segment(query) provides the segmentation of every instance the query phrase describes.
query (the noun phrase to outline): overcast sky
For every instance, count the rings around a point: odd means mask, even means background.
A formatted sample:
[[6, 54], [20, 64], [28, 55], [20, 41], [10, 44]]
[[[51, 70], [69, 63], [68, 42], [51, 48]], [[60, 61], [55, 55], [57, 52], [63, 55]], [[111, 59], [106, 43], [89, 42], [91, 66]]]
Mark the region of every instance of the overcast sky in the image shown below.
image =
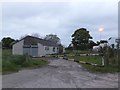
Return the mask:
[[11, 3], [4, 3], [2, 7], [2, 31], [3, 29], [2, 37], [0, 37], [0, 38], [9, 36], [15, 39], [19, 39], [22, 35], [36, 33], [38, 33], [43, 37], [48, 34], [57, 34], [60, 38], [63, 45], [67, 46], [71, 41], [71, 36], [77, 28], [86, 28], [90, 33], [93, 38], [94, 41], [100, 40], [100, 33], [98, 30], [100, 27], [104, 27], [104, 32], [101, 33], [102, 36], [101, 37], [103, 39], [107, 39], [110, 37], [117, 37], [118, 33], [118, 2], [115, 2], [114, 0], [111, 2], [112, 1], [108, 2], [83, 2], [36, 2], [32, 3], [28, 2], [18, 3], [13, 2]]

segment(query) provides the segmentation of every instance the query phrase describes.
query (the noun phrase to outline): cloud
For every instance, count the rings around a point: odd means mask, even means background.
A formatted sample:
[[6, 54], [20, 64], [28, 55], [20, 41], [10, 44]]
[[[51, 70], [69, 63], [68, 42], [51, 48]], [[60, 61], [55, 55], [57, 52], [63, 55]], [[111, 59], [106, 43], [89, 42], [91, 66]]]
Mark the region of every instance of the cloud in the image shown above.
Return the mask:
[[71, 36], [73, 32], [77, 29], [81, 27], [84, 27], [88, 29], [93, 37], [95, 41], [99, 40], [99, 34], [98, 29], [101, 25], [104, 26], [105, 30], [102, 34], [103, 34], [104, 39], [107, 39], [112, 36], [116, 36], [118, 28], [117, 27], [117, 19], [118, 21], [117, 14], [117, 3], [115, 2], [116, 3], [97, 2], [90, 3], [84, 2], [75, 3], [71, 2], [48, 2], [32, 3], [28, 2], [26, 3], [4, 3], [3, 6], [2, 10], [3, 18], [3, 36], [10, 36], [17, 39], [21, 36], [25, 34], [38, 33], [42, 36], [44, 36], [51, 33], [56, 34], [61, 38], [61, 42], [65, 45], [67, 46], [71, 41]]

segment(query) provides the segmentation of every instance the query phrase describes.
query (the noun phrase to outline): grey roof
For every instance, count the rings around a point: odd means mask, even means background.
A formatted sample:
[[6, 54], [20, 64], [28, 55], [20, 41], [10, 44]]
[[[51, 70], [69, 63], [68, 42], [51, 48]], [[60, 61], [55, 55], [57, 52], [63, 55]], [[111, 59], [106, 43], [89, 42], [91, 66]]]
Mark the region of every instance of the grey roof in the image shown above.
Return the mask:
[[57, 44], [48, 40], [41, 39], [36, 37], [30, 36], [26, 36], [26, 37], [21, 40], [25, 39], [24, 40], [24, 45], [37, 45], [39, 43], [43, 45], [44, 46], [59, 46]]

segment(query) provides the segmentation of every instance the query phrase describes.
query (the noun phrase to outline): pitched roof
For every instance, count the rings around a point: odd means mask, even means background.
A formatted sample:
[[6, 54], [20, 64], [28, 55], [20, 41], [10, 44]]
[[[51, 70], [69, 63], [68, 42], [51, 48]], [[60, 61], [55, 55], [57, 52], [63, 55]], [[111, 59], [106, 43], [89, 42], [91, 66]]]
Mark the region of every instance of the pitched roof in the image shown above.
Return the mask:
[[30, 36], [26, 36], [26, 37], [21, 40], [25, 39], [24, 40], [24, 45], [37, 45], [39, 43], [43, 45], [44, 46], [59, 46], [57, 44], [48, 40], [41, 39], [36, 37]]

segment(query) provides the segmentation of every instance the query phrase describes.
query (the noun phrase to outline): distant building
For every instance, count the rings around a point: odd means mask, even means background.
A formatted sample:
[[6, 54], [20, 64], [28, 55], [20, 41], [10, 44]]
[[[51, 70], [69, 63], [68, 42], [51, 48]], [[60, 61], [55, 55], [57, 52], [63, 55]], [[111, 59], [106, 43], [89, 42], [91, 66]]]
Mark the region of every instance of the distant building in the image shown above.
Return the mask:
[[107, 40], [101, 40], [99, 44], [100, 45], [94, 46], [93, 47], [93, 51], [99, 51], [101, 49], [99, 48], [104, 48], [106, 46], [110, 46], [111, 48], [118, 49], [119, 48], [120, 50], [120, 38], [115, 37], [111, 37]]
[[119, 42], [120, 44], [120, 39], [116, 37], [111, 37], [108, 39], [108, 43], [111, 48], [113, 48], [117, 49], [118, 45]]
[[100, 41], [99, 45], [95, 46], [93, 46], [93, 51], [96, 51], [97, 52], [101, 50], [101, 48], [103, 48], [107, 46], [108, 46], [108, 41], [106, 40], [100, 40]]
[[108, 41], [106, 40], [100, 40], [100, 42], [99, 46], [103, 48], [107, 46], [108, 45]]
[[20, 55], [27, 54], [33, 57], [39, 57], [44, 56], [48, 54], [52, 54], [59, 53], [59, 46], [56, 44], [50, 41], [46, 40], [31, 36], [26, 36], [26, 37], [13, 44], [12, 49], [12, 53], [15, 54]]

